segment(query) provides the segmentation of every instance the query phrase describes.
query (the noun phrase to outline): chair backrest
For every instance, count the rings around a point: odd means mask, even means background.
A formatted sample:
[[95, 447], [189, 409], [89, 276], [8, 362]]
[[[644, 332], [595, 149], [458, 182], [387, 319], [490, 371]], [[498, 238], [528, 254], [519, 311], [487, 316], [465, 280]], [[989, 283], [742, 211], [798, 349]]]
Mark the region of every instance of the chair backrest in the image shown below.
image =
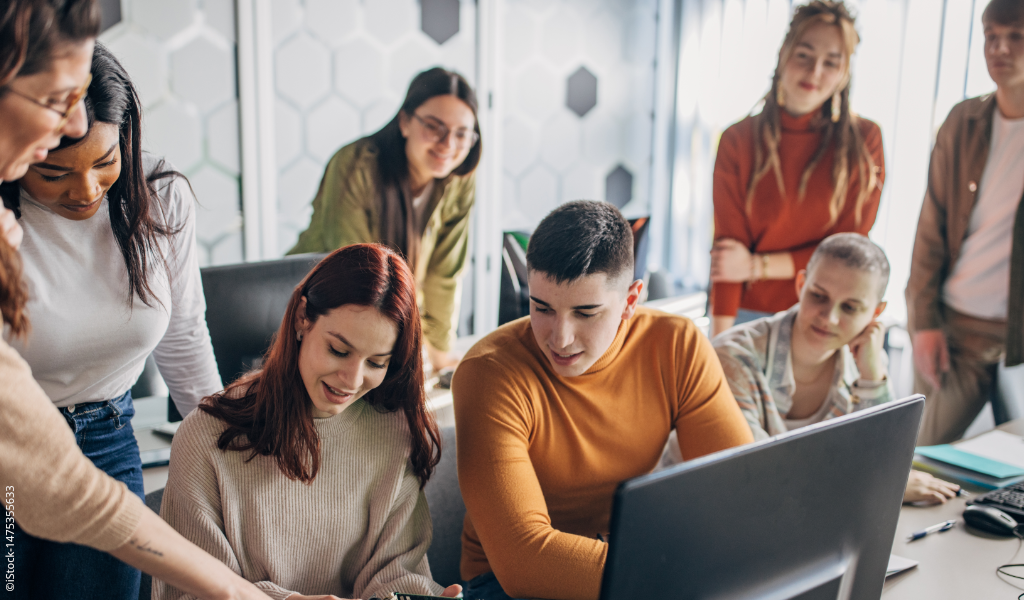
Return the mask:
[[[159, 515], [161, 506], [164, 490], [163, 488], [149, 493], [145, 495], [145, 505]], [[152, 592], [152, 577], [148, 574], [143, 572], [138, 596], [139, 600], [150, 600]]]
[[289, 300], [296, 286], [325, 254], [303, 254], [276, 260], [210, 267], [201, 270], [204, 293], [207, 305], [206, 317], [219, 370], [226, 385], [258, 364], [279, 327]]
[[434, 580], [441, 585], [447, 586], [460, 581], [461, 536], [466, 509], [460, 491], [456, 463], [456, 440], [454, 427], [441, 428], [442, 440], [442, 451], [441, 460], [424, 489], [429, 506], [433, 527], [433, 540], [428, 552], [428, 558]]

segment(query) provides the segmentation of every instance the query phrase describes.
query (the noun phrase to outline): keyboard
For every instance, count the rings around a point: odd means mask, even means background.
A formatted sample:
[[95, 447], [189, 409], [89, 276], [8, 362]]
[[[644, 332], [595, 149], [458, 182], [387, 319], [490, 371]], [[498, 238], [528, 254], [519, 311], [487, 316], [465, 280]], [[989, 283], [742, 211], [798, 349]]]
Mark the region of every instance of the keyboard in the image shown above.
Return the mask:
[[1009, 486], [991, 491], [972, 500], [970, 504], [982, 504], [992, 506], [1005, 512], [1019, 521], [1024, 521], [1024, 482], [1019, 482]]

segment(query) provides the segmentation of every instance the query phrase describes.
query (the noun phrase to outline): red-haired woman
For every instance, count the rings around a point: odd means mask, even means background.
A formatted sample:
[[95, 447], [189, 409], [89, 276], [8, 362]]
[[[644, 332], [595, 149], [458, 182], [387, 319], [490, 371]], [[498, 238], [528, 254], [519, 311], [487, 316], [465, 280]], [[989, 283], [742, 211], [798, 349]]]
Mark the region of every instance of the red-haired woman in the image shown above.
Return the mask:
[[[430, 517], [422, 488], [439, 460], [438, 429], [424, 402], [420, 327], [413, 276], [403, 259], [383, 245], [358, 243], [335, 251], [318, 264], [296, 288], [261, 370], [246, 374], [222, 392], [208, 398], [182, 424], [174, 439], [170, 472], [161, 514], [174, 528], [275, 598], [288, 600], [385, 597], [394, 592], [438, 595], [444, 589], [432, 580], [425, 555], [431, 539]], [[181, 598], [183, 593], [159, 582], [154, 588], [154, 599]], [[454, 597], [462, 588], [453, 585], [443, 592]]]

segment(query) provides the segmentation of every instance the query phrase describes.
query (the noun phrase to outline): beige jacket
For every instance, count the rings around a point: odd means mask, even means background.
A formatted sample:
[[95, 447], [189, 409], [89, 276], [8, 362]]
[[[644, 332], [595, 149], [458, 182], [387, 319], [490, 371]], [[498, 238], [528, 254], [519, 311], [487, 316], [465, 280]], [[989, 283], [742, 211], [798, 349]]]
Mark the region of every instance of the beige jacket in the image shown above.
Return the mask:
[[[475, 175], [453, 176], [437, 181], [427, 205], [436, 207], [429, 216], [419, 249], [417, 264], [412, 266], [415, 274], [424, 336], [436, 349], [448, 351], [457, 331], [459, 281], [468, 256], [470, 211], [475, 199]], [[377, 189], [377, 148], [369, 138], [363, 138], [340, 149], [328, 163], [313, 205], [313, 215], [309, 226], [289, 253], [328, 252], [350, 244], [381, 242], [380, 201]]]
[[[0, 501], [6, 509], [13, 511], [14, 518], [24, 531], [34, 536], [59, 542], [71, 542], [110, 552], [126, 543], [137, 527], [145, 506], [126, 486], [105, 474], [83, 455], [68, 424], [32, 377], [28, 364], [7, 343], [0, 339]], [[10, 516], [1, 510], [6, 532]]]
[[943, 322], [941, 302], [943, 284], [959, 258], [990, 149], [993, 117], [996, 106], [995, 93], [963, 101], [954, 107], [940, 129], [931, 156], [926, 194], [922, 207], [913, 252], [910, 277], [905, 293], [908, 307], [908, 324], [912, 331], [939, 329]]

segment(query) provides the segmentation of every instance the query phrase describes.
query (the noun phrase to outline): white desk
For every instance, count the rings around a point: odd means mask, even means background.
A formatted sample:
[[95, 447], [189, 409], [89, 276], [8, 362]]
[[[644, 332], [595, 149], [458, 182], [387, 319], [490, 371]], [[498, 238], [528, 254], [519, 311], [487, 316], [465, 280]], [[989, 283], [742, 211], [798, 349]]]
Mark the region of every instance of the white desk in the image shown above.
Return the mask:
[[[996, 575], [996, 567], [1011, 562], [1024, 563], [1024, 549], [1014, 558], [1020, 542], [1017, 538], [1000, 538], [965, 528], [961, 516], [967, 500], [957, 497], [943, 505], [928, 507], [904, 506], [901, 511], [892, 554], [920, 561], [916, 568], [887, 580], [883, 592], [883, 600], [955, 599], [959, 600], [978, 599], [1013, 600], [1024, 590], [1015, 588]], [[949, 519], [961, 519], [955, 528], [947, 532], [930, 535], [918, 541], [907, 543], [906, 538], [910, 533]], [[1024, 434], [1024, 420], [1016, 420], [998, 428], [1020, 435]], [[1023, 589], [1024, 581], [1019, 581]], [[1013, 570], [1018, 573], [1024, 569]]]

